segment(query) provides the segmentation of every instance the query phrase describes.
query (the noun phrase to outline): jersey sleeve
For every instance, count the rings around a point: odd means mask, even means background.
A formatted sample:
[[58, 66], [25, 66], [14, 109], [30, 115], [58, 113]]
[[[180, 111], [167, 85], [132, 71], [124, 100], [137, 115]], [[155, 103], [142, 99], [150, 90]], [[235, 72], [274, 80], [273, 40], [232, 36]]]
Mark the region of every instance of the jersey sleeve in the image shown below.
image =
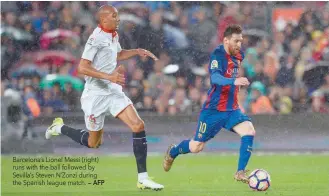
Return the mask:
[[217, 57], [216, 56], [216, 51], [215, 51], [211, 54], [210, 58], [210, 62], [209, 69], [210, 75], [216, 72], [221, 74], [222, 76], [223, 74], [222, 66], [223, 65], [219, 64], [219, 61]]
[[210, 63], [209, 68], [211, 85], [216, 84], [221, 86], [226, 85], [233, 85], [235, 80], [234, 78], [228, 78], [224, 77], [224, 70], [219, 57], [218, 51], [215, 50], [211, 55], [210, 58]]
[[94, 38], [96, 37], [90, 36], [86, 44], [81, 58], [84, 59], [91, 61], [93, 61], [94, 58], [97, 52], [99, 47], [98, 48], [97, 40]]

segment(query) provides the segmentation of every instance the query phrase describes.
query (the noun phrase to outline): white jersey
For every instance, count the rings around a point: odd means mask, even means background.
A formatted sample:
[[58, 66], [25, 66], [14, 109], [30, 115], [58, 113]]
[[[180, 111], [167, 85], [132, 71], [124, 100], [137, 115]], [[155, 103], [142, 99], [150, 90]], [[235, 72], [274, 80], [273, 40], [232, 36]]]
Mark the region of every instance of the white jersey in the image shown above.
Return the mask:
[[[101, 28], [97, 27], [90, 36], [85, 46], [84, 51], [81, 58], [91, 61], [94, 68], [99, 71], [110, 74], [114, 71], [117, 65], [117, 53], [122, 50], [119, 41], [118, 35], [113, 38], [111, 33], [104, 32]], [[116, 93], [122, 93], [122, 87], [119, 85], [106, 80], [85, 76], [85, 89], [91, 90], [93, 94], [98, 95], [106, 95]]]

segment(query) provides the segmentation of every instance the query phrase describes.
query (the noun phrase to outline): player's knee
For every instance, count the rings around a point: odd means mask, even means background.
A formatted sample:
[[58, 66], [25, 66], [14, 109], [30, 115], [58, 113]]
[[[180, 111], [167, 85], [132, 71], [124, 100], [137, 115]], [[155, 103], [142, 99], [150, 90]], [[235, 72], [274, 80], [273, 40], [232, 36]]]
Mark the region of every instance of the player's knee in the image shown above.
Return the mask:
[[255, 136], [256, 134], [256, 132], [253, 128], [250, 132], [250, 136], [251, 135]]
[[98, 147], [102, 144], [101, 143], [98, 139], [88, 139], [88, 147], [91, 148], [100, 148]]
[[100, 142], [88, 141], [88, 147], [91, 148], [97, 148], [101, 145]]
[[235, 131], [242, 137], [248, 135], [250, 135], [255, 136], [256, 132], [252, 123], [248, 121], [246, 122], [244, 122], [239, 125], [235, 128]]
[[198, 153], [202, 151], [204, 147], [204, 143], [203, 142], [193, 141], [191, 142], [190, 143], [190, 151], [193, 153]]
[[245, 135], [248, 135], [255, 136], [255, 130], [250, 129], [249, 131], [248, 129], [245, 133]]
[[145, 130], [144, 125], [144, 121], [139, 119], [135, 121], [134, 121], [131, 127], [132, 127], [133, 132], [140, 132], [144, 130]]
[[96, 148], [98, 148], [103, 144], [103, 140], [100, 138], [96, 145]]
[[254, 129], [247, 129], [240, 134], [241, 137], [249, 135], [251, 136], [255, 136], [256, 133]]
[[249, 125], [245, 132], [245, 135], [250, 135], [255, 136], [256, 132], [252, 124], [250, 122], [250, 127]]

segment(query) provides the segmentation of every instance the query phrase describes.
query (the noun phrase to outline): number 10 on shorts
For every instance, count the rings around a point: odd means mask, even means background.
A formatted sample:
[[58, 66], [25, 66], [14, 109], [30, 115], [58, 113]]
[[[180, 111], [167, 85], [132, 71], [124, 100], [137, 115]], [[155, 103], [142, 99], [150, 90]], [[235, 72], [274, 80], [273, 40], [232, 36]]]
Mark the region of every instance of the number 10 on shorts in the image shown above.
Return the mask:
[[201, 133], [205, 133], [206, 132], [207, 124], [202, 122], [203, 121], [200, 121], [199, 132]]

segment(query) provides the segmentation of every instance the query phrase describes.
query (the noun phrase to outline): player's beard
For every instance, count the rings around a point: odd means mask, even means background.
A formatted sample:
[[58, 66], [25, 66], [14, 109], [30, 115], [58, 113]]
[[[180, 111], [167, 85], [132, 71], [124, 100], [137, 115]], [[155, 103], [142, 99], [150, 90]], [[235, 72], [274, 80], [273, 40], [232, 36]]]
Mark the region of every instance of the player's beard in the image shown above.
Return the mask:
[[231, 51], [232, 56], [234, 56], [238, 54], [240, 50], [237, 48], [233, 48], [232, 46], [232, 53]]
[[234, 56], [235, 54], [235, 49], [231, 46], [229, 46], [229, 49], [230, 55]]

